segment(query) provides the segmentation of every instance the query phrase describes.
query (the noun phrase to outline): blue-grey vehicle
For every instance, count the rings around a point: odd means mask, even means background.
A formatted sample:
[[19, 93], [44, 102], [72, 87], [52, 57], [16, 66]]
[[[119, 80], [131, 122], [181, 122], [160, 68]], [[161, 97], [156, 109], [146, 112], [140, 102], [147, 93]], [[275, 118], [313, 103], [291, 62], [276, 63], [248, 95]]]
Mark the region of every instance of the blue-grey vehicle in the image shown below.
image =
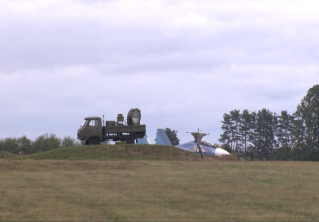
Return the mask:
[[138, 144], [151, 144], [151, 142], [148, 136], [147, 135], [146, 133], [145, 136], [142, 138], [138, 138], [137, 141]]
[[[156, 140], [155, 138], [156, 143], [154, 144], [159, 145], [165, 145], [172, 146], [172, 145], [167, 135], [162, 127], [158, 127], [156, 135]], [[137, 139], [139, 145], [140, 144], [151, 144], [151, 142], [146, 133], [145, 136], [143, 138], [139, 139]]]
[[[222, 156], [226, 156], [230, 153], [225, 150], [220, 148], [217, 148], [207, 141], [203, 140], [202, 141], [200, 144], [201, 150], [202, 148], [203, 155]], [[199, 150], [195, 141], [191, 141], [187, 143], [186, 143], [176, 146], [176, 147], [192, 152], [196, 152], [194, 153], [200, 154]]]
[[158, 127], [156, 135], [156, 144], [159, 145], [165, 145], [172, 146], [172, 145], [167, 135], [162, 127]]
[[[223, 149], [219, 148], [217, 148], [207, 141], [203, 140], [201, 140], [203, 141], [199, 144], [202, 150], [204, 156], [205, 155], [209, 155], [221, 157], [219, 156], [226, 156], [230, 153]], [[171, 146], [172, 145], [163, 128], [159, 127], [157, 130], [156, 137], [156, 144], [159, 145], [167, 145]], [[200, 154], [199, 150], [195, 141], [191, 141], [189, 142], [175, 146], [175, 147], [199, 154]], [[138, 139], [140, 145], [141, 144], [151, 144], [150, 141], [146, 135], [144, 139]]]

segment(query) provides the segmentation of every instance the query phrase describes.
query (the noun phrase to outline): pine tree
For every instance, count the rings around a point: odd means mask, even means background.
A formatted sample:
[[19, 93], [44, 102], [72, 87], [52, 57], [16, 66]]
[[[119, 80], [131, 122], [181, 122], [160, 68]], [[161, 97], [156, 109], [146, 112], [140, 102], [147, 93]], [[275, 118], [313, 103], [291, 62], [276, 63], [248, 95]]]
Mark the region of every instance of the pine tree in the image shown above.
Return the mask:
[[220, 136], [219, 142], [222, 142], [224, 147], [230, 150], [235, 151], [238, 155], [238, 151], [242, 145], [241, 140], [242, 142], [241, 135], [239, 130], [240, 122], [240, 110], [236, 110], [230, 111], [230, 114], [225, 113], [223, 116], [222, 126], [222, 130], [225, 131]]
[[277, 134], [276, 132], [276, 134], [279, 146], [281, 147], [285, 147], [289, 153], [291, 151], [293, 146], [295, 142], [294, 133], [293, 135], [294, 129], [294, 116], [289, 114], [288, 113], [285, 109], [284, 111], [282, 111], [280, 116], [278, 116]]
[[233, 123], [232, 129], [233, 139], [235, 147], [235, 150], [238, 155], [238, 150], [240, 149], [241, 143], [241, 136], [239, 131], [240, 119], [240, 110], [236, 110], [230, 111], [230, 116]]
[[254, 158], [257, 157], [257, 149], [259, 141], [259, 135], [257, 129], [257, 113], [258, 112], [254, 111], [250, 113], [251, 117], [251, 127], [250, 125], [251, 131], [249, 135], [249, 141], [251, 142], [252, 146], [251, 145], [252, 150], [251, 151], [253, 152], [253, 156]]
[[224, 144], [225, 148], [227, 148], [232, 151], [235, 149], [235, 129], [236, 127], [234, 122], [230, 114], [225, 113], [223, 116], [223, 121], [220, 122], [224, 123], [222, 125], [222, 130], [225, 132], [219, 136], [222, 137], [218, 140]]
[[251, 137], [252, 131], [251, 131], [253, 126], [252, 124], [252, 120], [253, 120], [252, 116], [249, 112], [246, 108], [240, 116], [240, 121], [239, 130], [241, 137], [242, 141], [241, 143], [243, 144], [244, 148], [244, 159], [246, 159], [247, 144]]
[[178, 131], [174, 130], [172, 130], [169, 128], [165, 128], [164, 130], [170, 141], [173, 146], [179, 145], [180, 140], [179, 139], [177, 136]]
[[219, 142], [223, 143], [225, 147], [231, 150], [232, 150], [232, 143], [231, 139], [232, 137], [231, 128], [233, 123], [232, 122], [229, 114], [225, 113], [223, 116], [223, 121], [220, 121], [223, 123], [221, 129], [222, 127], [223, 132], [220, 136]]
[[277, 146], [277, 142], [275, 136], [276, 132], [277, 120], [277, 114], [273, 113], [266, 109], [261, 109], [263, 110], [258, 111], [255, 121], [254, 138], [255, 148], [261, 159], [267, 159], [272, 155], [274, 151]]

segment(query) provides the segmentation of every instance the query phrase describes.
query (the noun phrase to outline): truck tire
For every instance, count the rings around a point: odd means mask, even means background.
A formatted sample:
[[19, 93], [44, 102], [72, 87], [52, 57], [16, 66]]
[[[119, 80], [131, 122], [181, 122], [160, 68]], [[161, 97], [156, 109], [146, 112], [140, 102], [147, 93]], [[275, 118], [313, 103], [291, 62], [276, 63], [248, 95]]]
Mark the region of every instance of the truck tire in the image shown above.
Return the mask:
[[127, 144], [134, 144], [135, 143], [135, 139], [132, 137], [126, 137], [125, 140]]
[[88, 142], [89, 145], [96, 145], [100, 144], [100, 140], [96, 137], [92, 137], [94, 138], [90, 138]]

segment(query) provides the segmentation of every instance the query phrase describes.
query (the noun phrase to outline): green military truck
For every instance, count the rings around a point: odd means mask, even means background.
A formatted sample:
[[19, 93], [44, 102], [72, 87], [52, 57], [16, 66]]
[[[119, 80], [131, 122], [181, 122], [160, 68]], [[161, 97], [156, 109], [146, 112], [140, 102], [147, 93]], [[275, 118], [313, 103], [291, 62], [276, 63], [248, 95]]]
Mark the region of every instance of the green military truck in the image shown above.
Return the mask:
[[100, 143], [106, 140], [121, 141], [125, 141], [129, 144], [134, 144], [137, 139], [145, 137], [146, 129], [146, 125], [141, 125], [140, 122], [141, 117], [141, 113], [139, 109], [136, 108], [129, 111], [127, 117], [127, 121], [124, 121], [123, 114], [118, 114], [117, 121], [104, 121], [104, 114], [103, 117], [103, 123], [101, 118], [96, 116], [85, 117], [83, 123], [78, 130], [77, 139], [84, 140], [86, 145], [95, 145]]

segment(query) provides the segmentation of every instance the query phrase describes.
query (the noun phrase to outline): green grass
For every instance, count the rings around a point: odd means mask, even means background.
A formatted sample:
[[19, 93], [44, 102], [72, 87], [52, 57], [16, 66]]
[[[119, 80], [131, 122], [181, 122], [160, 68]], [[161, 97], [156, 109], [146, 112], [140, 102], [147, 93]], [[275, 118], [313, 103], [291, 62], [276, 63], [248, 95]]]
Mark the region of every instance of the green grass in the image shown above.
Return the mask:
[[15, 155], [12, 154], [7, 152], [1, 151], [0, 152], [0, 159], [9, 159], [14, 157]]
[[135, 159], [142, 160], [201, 160], [200, 156], [191, 152], [186, 151], [175, 147], [170, 146], [150, 145], [134, 145], [125, 144], [121, 145], [106, 145], [78, 146], [63, 148], [56, 149], [45, 152], [30, 155], [18, 158], [23, 159], [44, 159], [67, 160], [102, 160], [123, 159], [127, 159], [131, 160]]
[[[293, 162], [257, 161], [241, 162], [207, 158], [203, 161], [184, 157], [177, 160], [171, 159], [175, 151], [163, 158], [168, 160], [161, 160], [154, 154], [162, 150], [144, 150], [148, 147], [127, 145], [122, 147], [122, 151], [113, 152], [113, 158], [100, 157], [96, 160], [91, 160], [96, 152], [103, 156], [103, 152], [95, 151], [107, 146], [99, 146], [83, 147], [82, 151], [78, 149], [78, 153], [70, 153], [72, 149], [61, 149], [56, 153], [41, 157], [47, 159], [40, 159], [39, 154], [21, 158], [0, 160], [0, 221], [103, 221], [107, 220], [118, 221], [225, 221], [317, 221], [319, 217], [319, 176], [319, 165], [315, 162]], [[87, 160], [76, 160], [76, 156]], [[62, 155], [63, 151], [67, 153], [67, 157]]]

